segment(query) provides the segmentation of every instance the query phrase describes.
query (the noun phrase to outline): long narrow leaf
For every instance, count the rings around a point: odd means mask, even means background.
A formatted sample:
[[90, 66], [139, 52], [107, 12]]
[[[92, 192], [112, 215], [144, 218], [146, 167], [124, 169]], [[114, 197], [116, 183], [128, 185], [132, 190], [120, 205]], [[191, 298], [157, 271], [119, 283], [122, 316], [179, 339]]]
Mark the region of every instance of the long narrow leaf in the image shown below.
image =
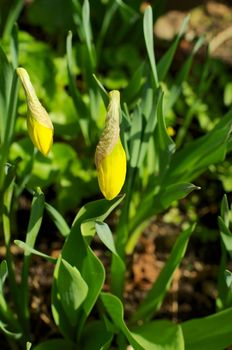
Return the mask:
[[112, 233], [109, 227], [106, 223], [102, 222], [96, 221], [95, 225], [97, 234], [106, 247], [111, 251], [113, 255], [114, 263], [112, 264], [111, 275], [111, 289], [114, 294], [120, 296], [122, 292], [118, 278], [120, 275], [124, 274], [126, 268], [124, 263], [120, 256], [118, 255], [114, 242]]
[[130, 237], [128, 241], [126, 249], [129, 254], [132, 253], [141, 231], [144, 227], [149, 221], [151, 217], [163, 211], [171, 205], [173, 201], [175, 201], [185, 197], [194, 190], [198, 190], [198, 187], [190, 183], [179, 183], [171, 185], [162, 187], [155, 193], [155, 189], [150, 191], [137, 208], [137, 212], [135, 216], [130, 220], [129, 229]]
[[179, 265], [185, 253], [189, 239], [194, 229], [194, 225], [180, 234], [173, 248], [169, 258], [163, 269], [152, 287], [149, 291], [146, 297], [132, 317], [133, 321], [141, 319], [150, 319], [154, 314], [160, 306], [167, 291], [169, 287], [174, 273], [176, 269]]
[[24, 5], [24, 1], [22, 0], [16, 0], [10, 9], [9, 15], [8, 15], [4, 30], [3, 37], [5, 38], [11, 34], [12, 30], [13, 27], [18, 18], [20, 13], [22, 10]]
[[79, 92], [76, 86], [74, 77], [72, 69], [72, 33], [70, 30], [67, 37], [66, 45], [67, 57], [67, 67], [69, 83], [70, 92], [72, 96], [73, 102], [77, 112], [77, 115], [80, 116], [79, 122], [81, 130], [86, 142], [89, 143], [89, 138], [88, 123], [87, 119], [89, 115], [88, 109], [83, 101]]
[[[33, 198], [30, 216], [27, 232], [26, 239], [26, 244], [32, 248], [34, 248], [35, 243], [37, 236], [39, 232], [42, 221], [44, 208], [44, 196], [41, 190], [39, 188]], [[24, 320], [26, 323], [27, 331], [29, 331], [29, 299], [28, 280], [29, 268], [31, 252], [24, 250], [24, 258], [22, 274], [21, 288], [22, 292], [22, 300], [21, 300], [23, 312]]]
[[151, 66], [152, 74], [155, 86], [157, 88], [159, 84], [157, 71], [155, 59], [154, 48], [154, 43], [153, 24], [153, 15], [151, 6], [147, 6], [147, 7], [144, 13], [143, 26], [145, 42], [148, 55], [150, 64]]
[[160, 183], [164, 176], [166, 171], [169, 167], [172, 155], [175, 151], [175, 144], [174, 142], [168, 134], [165, 122], [165, 120], [163, 112], [163, 96], [162, 94], [158, 102], [157, 111], [157, 126], [155, 132], [155, 140], [157, 153], [158, 157], [157, 161], [159, 162], [159, 175]]
[[142, 87], [144, 82], [143, 79], [144, 68], [144, 64], [143, 62], [135, 72], [129, 82], [126, 88], [123, 90], [122, 95], [122, 99], [128, 103], [130, 103], [136, 96], [139, 92]]
[[9, 62], [5, 53], [1, 47], [0, 48], [0, 63], [1, 61], [0, 70], [0, 78], [1, 82], [0, 87], [0, 118], [1, 126], [0, 130], [1, 140], [1, 145], [3, 145], [5, 141], [6, 132], [5, 131], [6, 129], [7, 111], [9, 103], [10, 96], [11, 84], [13, 76], [13, 71], [12, 66]]
[[98, 79], [94, 73], [93, 76], [94, 80], [95, 80], [100, 92], [102, 98], [105, 106], [107, 109], [109, 102], [109, 96], [107, 92], [102, 84]]
[[11, 47], [12, 63], [15, 70], [18, 66], [18, 28], [17, 24], [14, 24], [11, 36]]
[[171, 162], [170, 167], [166, 174], [165, 179], [169, 183], [173, 183], [183, 181], [191, 181], [208, 168], [209, 165], [214, 164], [218, 162], [223, 160], [225, 156], [227, 148], [227, 142], [232, 131], [232, 120], [231, 122], [232, 109], [208, 134], [197, 139], [188, 144], [188, 145], [174, 155]]
[[57, 259], [52, 257], [37, 250], [33, 248], [29, 245], [22, 241], [18, 240], [14, 240], [14, 243], [19, 247], [31, 254], [33, 254], [41, 257], [47, 260], [48, 261], [55, 263], [57, 260]]
[[67, 223], [62, 215], [53, 207], [50, 204], [46, 203], [45, 202], [45, 207], [59, 231], [64, 237], [68, 236], [70, 229]]
[[90, 22], [90, 9], [89, 2], [88, 0], [84, 0], [83, 6], [82, 9], [82, 15], [83, 31], [85, 36], [85, 40], [88, 50], [89, 53], [92, 57], [92, 49], [91, 44], [92, 36]]

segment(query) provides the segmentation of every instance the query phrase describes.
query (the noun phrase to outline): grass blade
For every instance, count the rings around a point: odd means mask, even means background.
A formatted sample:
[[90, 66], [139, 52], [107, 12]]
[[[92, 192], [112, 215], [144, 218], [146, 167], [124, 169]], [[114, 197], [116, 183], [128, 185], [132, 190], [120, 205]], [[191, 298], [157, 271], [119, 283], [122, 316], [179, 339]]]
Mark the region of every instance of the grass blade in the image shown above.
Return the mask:
[[144, 13], [143, 26], [144, 35], [146, 47], [152, 72], [153, 80], [156, 88], [158, 88], [159, 83], [155, 59], [154, 50], [154, 46], [153, 21], [153, 15], [151, 6], [147, 6], [147, 7]]
[[67, 223], [62, 215], [53, 207], [50, 204], [46, 203], [45, 202], [45, 207], [59, 231], [64, 237], [68, 236], [70, 232], [70, 229]]

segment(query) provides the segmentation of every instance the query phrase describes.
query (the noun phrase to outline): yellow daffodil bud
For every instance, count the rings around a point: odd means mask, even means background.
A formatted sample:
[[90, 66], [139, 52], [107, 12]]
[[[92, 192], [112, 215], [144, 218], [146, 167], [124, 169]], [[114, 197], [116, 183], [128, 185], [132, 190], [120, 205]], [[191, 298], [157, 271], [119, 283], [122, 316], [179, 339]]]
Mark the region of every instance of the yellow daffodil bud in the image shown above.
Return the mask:
[[120, 105], [120, 94], [118, 90], [114, 90], [109, 93], [109, 104], [107, 112], [105, 127], [102, 135], [96, 149], [95, 160], [96, 165], [98, 173], [98, 178], [99, 186], [102, 192], [106, 199], [111, 200], [118, 195], [124, 183], [126, 175], [126, 155], [121, 142], [120, 137], [119, 119]]
[[24, 68], [17, 68], [17, 73], [20, 79], [24, 89], [26, 95], [27, 101], [28, 112], [27, 121], [28, 132], [31, 139], [34, 145], [43, 155], [47, 155], [51, 148], [53, 141], [53, 135], [54, 131], [52, 123], [48, 114], [38, 99], [27, 72]]

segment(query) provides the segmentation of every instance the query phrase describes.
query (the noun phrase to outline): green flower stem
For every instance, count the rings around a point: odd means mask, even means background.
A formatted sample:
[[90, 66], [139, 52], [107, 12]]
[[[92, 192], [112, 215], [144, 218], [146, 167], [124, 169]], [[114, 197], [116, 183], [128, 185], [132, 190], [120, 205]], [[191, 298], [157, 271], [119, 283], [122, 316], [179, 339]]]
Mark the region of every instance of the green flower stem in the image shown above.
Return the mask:
[[133, 182], [134, 184], [135, 174], [136, 172], [134, 168], [130, 168], [128, 172], [128, 180], [126, 186], [126, 195], [124, 205], [122, 209], [121, 214], [118, 225], [118, 229], [116, 233], [116, 246], [118, 253], [123, 260], [124, 260], [125, 256], [125, 245], [127, 241], [128, 237], [128, 221], [129, 217], [130, 205], [132, 194]]
[[[126, 254], [125, 249], [128, 238], [128, 226], [130, 206], [131, 199], [132, 195], [132, 190], [136, 172], [134, 168], [129, 169], [128, 179], [126, 187], [126, 195], [124, 205], [122, 209], [116, 234], [116, 243], [115, 241], [117, 251], [122, 260], [125, 262], [126, 258]], [[111, 291], [121, 299], [123, 299], [123, 293], [125, 278], [125, 271], [118, 269], [117, 277], [113, 275], [112, 271], [115, 271], [115, 267], [117, 263], [116, 259], [113, 257], [112, 259], [111, 274]]]
[[15, 269], [11, 251], [10, 252], [11, 234], [11, 224], [10, 215], [12, 203], [13, 194], [14, 190], [14, 178], [8, 187], [5, 191], [3, 198], [3, 210], [2, 214], [3, 230], [6, 249], [6, 258], [8, 270], [8, 275], [11, 295], [12, 295], [14, 301], [14, 305], [20, 322], [20, 324], [16, 322], [13, 316], [7, 308], [5, 315], [6, 317], [8, 314], [8, 321], [15, 327], [21, 329], [21, 325], [23, 327], [24, 323], [24, 319], [22, 314], [22, 310], [20, 297], [19, 290], [15, 277]]
[[11, 145], [13, 135], [14, 131], [16, 116], [17, 109], [18, 93], [18, 80], [16, 72], [14, 72], [11, 88], [10, 97], [10, 101], [7, 116], [7, 120], [4, 130], [5, 128], [4, 142], [1, 149], [0, 168], [0, 191], [4, 191], [3, 190], [5, 175], [5, 166], [8, 159], [10, 145]]
[[30, 180], [32, 176], [33, 168], [36, 155], [38, 152], [38, 150], [34, 147], [33, 147], [31, 155], [30, 160], [27, 165], [23, 174], [23, 178], [21, 181], [21, 183], [19, 183], [16, 189], [16, 197], [18, 198], [20, 196], [27, 184]]
[[[26, 244], [33, 248], [34, 248], [35, 243], [42, 221], [43, 214], [44, 208], [44, 196], [41, 190], [39, 188], [33, 198], [29, 222], [28, 227], [26, 239]], [[24, 251], [24, 259], [23, 266], [21, 283], [22, 297], [21, 302], [23, 311], [23, 315], [26, 325], [26, 334], [30, 332], [29, 308], [29, 290], [28, 281], [29, 269], [31, 254], [29, 251]]]

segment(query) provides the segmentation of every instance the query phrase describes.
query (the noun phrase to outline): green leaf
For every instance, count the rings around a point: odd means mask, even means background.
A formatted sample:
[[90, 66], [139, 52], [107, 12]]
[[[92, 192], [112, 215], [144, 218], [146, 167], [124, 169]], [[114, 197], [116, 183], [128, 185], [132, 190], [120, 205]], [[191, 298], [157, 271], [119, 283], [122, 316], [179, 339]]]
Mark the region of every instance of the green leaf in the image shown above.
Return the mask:
[[21, 11], [22, 11], [24, 5], [24, 1], [22, 0], [17, 0], [12, 4], [6, 21], [4, 30], [3, 34], [3, 38], [7, 38], [7, 36], [11, 34], [13, 27], [16, 21], [17, 21]]
[[[82, 99], [81, 95], [78, 90], [75, 83], [75, 80], [72, 69], [72, 33], [73, 32], [69, 31], [66, 42], [67, 62], [67, 66], [69, 85], [70, 91], [76, 111], [77, 111], [78, 116], [80, 116], [78, 120], [81, 130], [86, 142], [88, 143], [89, 141], [88, 120], [86, 119], [89, 115], [89, 112], [85, 104]], [[84, 119], [83, 116], [87, 116]]]
[[[120, 202], [124, 196], [120, 196], [111, 201], [104, 200], [100, 200], [89, 203], [82, 207], [78, 213], [73, 223], [70, 234], [68, 236], [61, 253], [61, 257], [69, 263], [73, 267], [77, 268], [88, 287], [88, 293], [85, 300], [77, 314], [77, 322], [78, 327], [72, 327], [68, 320], [59, 296], [57, 282], [60, 269], [59, 264], [57, 264], [54, 273], [54, 277], [52, 291], [52, 311], [56, 323], [65, 337], [75, 340], [77, 336], [80, 337], [83, 326], [96, 301], [104, 283], [105, 275], [103, 266], [99, 260], [92, 251], [88, 244], [88, 242], [95, 232], [95, 220], [103, 221]], [[76, 333], [76, 328], [78, 332], [78, 336]]]
[[[30, 215], [26, 238], [26, 244], [32, 248], [33, 248], [42, 222], [44, 207], [45, 200], [44, 199], [44, 195], [42, 191], [38, 188], [36, 192], [34, 194]], [[30, 255], [29, 251], [25, 251], [25, 256], [26, 256]]]
[[[58, 292], [57, 279], [59, 278], [60, 268], [57, 264], [54, 274], [52, 293], [52, 306], [53, 316], [62, 333], [69, 339], [75, 340], [77, 336], [76, 330], [80, 336], [82, 328], [88, 316], [96, 301], [104, 282], [105, 275], [104, 273], [104, 269], [101, 263], [84, 240], [81, 234], [79, 227], [75, 225], [72, 229], [62, 250], [62, 258], [69, 262], [70, 265], [77, 268], [88, 287], [88, 293], [84, 302], [76, 315], [77, 318], [76, 327], [72, 327], [64, 311]], [[76, 253], [78, 248], [78, 254]]]
[[94, 80], [95, 80], [100, 92], [102, 98], [105, 106], [107, 109], [109, 102], [109, 96], [107, 92], [102, 84], [98, 79], [94, 73], [93, 76]]
[[106, 11], [105, 12], [104, 17], [101, 24], [101, 28], [99, 32], [98, 31], [97, 44], [97, 48], [98, 52], [101, 52], [104, 39], [112, 22], [112, 20], [118, 8], [118, 4], [114, 1], [110, 3], [109, 1], [108, 5], [109, 5]]
[[225, 106], [230, 106], [232, 103], [232, 83], [230, 82], [226, 84], [224, 91], [224, 102]]
[[134, 218], [130, 220], [130, 238], [127, 245], [127, 250], [128, 254], [132, 253], [134, 246], [137, 241], [137, 235], [141, 234], [140, 227], [142, 225], [153, 216], [163, 211], [170, 206], [173, 202], [186, 197], [190, 193], [194, 190], [199, 190], [200, 188], [192, 184], [188, 183], [178, 183], [166, 187], [163, 184], [158, 192], [154, 194], [154, 190], [149, 192], [147, 196], [145, 196], [142, 202], [137, 209], [137, 214]]
[[83, 265], [83, 276], [87, 283], [89, 288], [89, 292], [87, 296], [86, 301], [84, 302], [82, 314], [80, 320], [78, 332], [80, 336], [83, 325], [95, 304], [102, 288], [104, 283], [105, 277], [105, 271], [103, 266], [100, 260], [96, 257], [94, 253], [88, 245], [87, 247], [87, 261]]
[[142, 138], [143, 122], [142, 118], [141, 107], [137, 105], [134, 111], [133, 112], [131, 122], [131, 126], [129, 138], [129, 161], [131, 168], [136, 168], [138, 163], [139, 156]]
[[188, 24], [190, 16], [186, 16], [184, 19], [179, 32], [176, 38], [170, 47], [166, 52], [158, 63], [157, 66], [157, 71], [160, 82], [164, 80], [169, 69], [173, 60], [173, 58], [180, 40], [184, 33]]
[[69, 321], [72, 326], [76, 326], [78, 316], [77, 312], [81, 305], [85, 300], [88, 293], [88, 287], [77, 268], [69, 264], [68, 262], [61, 258], [59, 268], [59, 273], [57, 279], [57, 287], [60, 298], [62, 304], [67, 317]]
[[4, 139], [6, 143], [7, 147], [10, 147], [12, 140], [14, 132], [17, 111], [18, 95], [18, 77], [16, 71], [14, 71], [14, 72], [11, 83], [11, 88], [10, 95], [9, 104], [7, 112], [7, 119], [5, 125], [5, 137]]
[[[42, 191], [38, 188], [34, 195], [31, 209], [29, 222], [27, 231], [26, 240], [25, 244], [33, 249], [36, 241], [36, 239], [40, 229], [42, 221], [44, 208], [44, 195]], [[24, 253], [24, 257], [22, 275], [21, 288], [22, 294], [21, 299], [22, 307], [25, 319], [25, 320], [29, 320], [29, 299], [28, 280], [31, 252], [25, 249]]]
[[127, 86], [123, 91], [122, 94], [122, 99], [124, 102], [125, 100], [127, 104], [131, 102], [136, 97], [140, 90], [143, 85], [143, 81], [144, 67], [144, 63], [142, 63], [139, 67], [134, 73]]
[[163, 350], [185, 350], [183, 334], [180, 325], [174, 324], [168, 321], [163, 320], [161, 321], [154, 321], [147, 324], [142, 325], [136, 328], [132, 333], [137, 342], [143, 345], [144, 349]]
[[96, 221], [95, 226], [96, 227], [96, 231], [100, 239], [111, 252], [112, 252], [114, 260], [111, 269], [112, 280], [111, 281], [111, 289], [113, 293], [117, 295], [121, 295], [121, 290], [119, 280], [121, 279], [118, 280], [117, 276], [122, 276], [120, 275], [124, 274], [126, 268], [124, 263], [120, 256], [117, 253], [112, 233], [109, 227], [106, 223], [102, 222]]
[[232, 256], [232, 234], [230, 230], [226, 225], [222, 218], [219, 215], [218, 220], [218, 222], [220, 230], [220, 234], [225, 248], [228, 253]]
[[184, 198], [190, 193], [195, 190], [199, 190], [201, 188], [193, 184], [187, 183], [177, 183], [161, 189], [160, 193], [157, 195], [154, 201], [158, 200], [158, 207], [160, 204], [160, 210], [163, 210], [167, 208], [175, 201]]
[[232, 317], [232, 308], [227, 308], [229, 309], [223, 311], [204, 318], [195, 319], [185, 322], [181, 324], [183, 332], [185, 343], [185, 350], [204, 350], [208, 349], [213, 350], [221, 350], [226, 348], [232, 344], [232, 325], [231, 321]]
[[8, 274], [8, 271], [7, 264], [6, 260], [3, 260], [0, 265], [0, 294], [4, 293], [3, 292], [3, 288], [6, 278]]
[[8, 330], [8, 326], [5, 324], [0, 320], [0, 330], [6, 335], [17, 340], [18, 339], [20, 339], [22, 335], [22, 333], [18, 333]]
[[123, 16], [127, 21], [131, 23], [137, 20], [139, 17], [138, 13], [131, 7], [126, 4], [126, 3], [121, 0], [116, 0], [117, 4], [118, 4], [120, 9]]
[[91, 55], [91, 42], [92, 38], [90, 22], [90, 9], [89, 2], [88, 0], [84, 0], [83, 6], [82, 9], [82, 16], [83, 26], [83, 30], [85, 37], [86, 44], [89, 52]]
[[34, 347], [33, 346], [33, 350], [65, 350], [74, 350], [76, 349], [76, 345], [71, 342], [67, 340], [61, 339], [53, 339], [44, 342]]
[[17, 23], [14, 23], [14, 24], [11, 35], [11, 48], [12, 64], [14, 69], [16, 69], [18, 66], [18, 27]]
[[147, 92], [144, 99], [143, 100], [144, 102], [142, 109], [146, 119], [146, 126], [142, 128], [145, 130], [143, 132], [142, 139], [139, 156], [137, 164], [137, 167], [140, 168], [147, 153], [149, 142], [154, 133], [155, 128], [157, 123], [158, 103], [160, 96], [161, 90], [158, 88], [155, 92], [151, 89], [147, 89]]
[[168, 259], [164, 267], [161, 271], [157, 279], [149, 291], [147, 295], [137, 310], [132, 317], [132, 321], [147, 318], [145, 319], [150, 319], [159, 308], [170, 285], [174, 272], [181, 262], [187, 248], [188, 242], [191, 235], [193, 231], [195, 226], [192, 226], [180, 234], [180, 235], [176, 241], [174, 246]]
[[1, 126], [0, 130], [1, 140], [1, 144], [3, 144], [5, 136], [7, 112], [7, 109], [9, 101], [10, 91], [11, 87], [11, 83], [13, 76], [13, 71], [12, 67], [8, 61], [7, 57], [1, 47], [0, 48], [0, 59], [1, 63], [0, 68], [0, 78], [1, 82], [0, 87], [0, 118]]
[[155, 139], [157, 150], [158, 159], [159, 165], [159, 174], [160, 182], [169, 166], [172, 155], [175, 151], [175, 144], [168, 134], [163, 113], [163, 96], [162, 94], [158, 102], [157, 111], [157, 126], [155, 130]]
[[194, 179], [207, 169], [209, 165], [214, 164], [218, 162], [223, 160], [225, 156], [227, 148], [227, 142], [232, 130], [231, 128], [232, 124], [231, 118], [232, 110], [215, 126], [216, 127], [205, 135], [191, 142], [181, 150], [175, 153], [175, 154], [172, 158], [170, 166], [165, 176], [166, 184], [170, 183], [190, 181]]
[[70, 231], [70, 229], [67, 223], [64, 218], [54, 207], [47, 203], [45, 203], [45, 207], [48, 212], [53, 220], [53, 221], [55, 224], [60, 233], [65, 237], [69, 235]]
[[31, 247], [31, 246], [20, 240], [14, 240], [14, 243], [19, 247], [31, 254], [33, 254], [44, 258], [48, 261], [55, 263], [58, 260], [54, 258], [35, 249]]
[[74, 220], [73, 225], [80, 225], [81, 227], [82, 234], [87, 237], [87, 236], [92, 237], [95, 233], [95, 220], [104, 221], [109, 214], [116, 208], [123, 199], [125, 195], [120, 195], [110, 201], [104, 199], [95, 201], [88, 203], [81, 208], [78, 213]]
[[124, 317], [124, 313], [123, 306], [120, 300], [115, 296], [109, 293], [101, 293], [101, 299], [105, 307], [111, 318], [114, 323], [118, 328], [127, 338], [129, 342], [134, 348], [136, 350], [145, 350], [136, 340], [126, 325], [123, 318]]
[[129, 160], [131, 168], [140, 168], [146, 154], [148, 145], [150, 139], [153, 134], [157, 120], [156, 112], [157, 104], [157, 100], [160, 93], [160, 89], [158, 89], [154, 92], [152, 88], [147, 88], [143, 96], [141, 104], [138, 104], [134, 110], [131, 119], [131, 125], [129, 137]]
[[147, 6], [147, 7], [144, 13], [143, 23], [143, 27], [145, 42], [148, 55], [150, 64], [151, 66], [152, 74], [155, 86], [157, 88], [159, 84], [155, 59], [154, 49], [154, 45], [153, 40], [154, 40], [153, 27], [153, 15], [151, 6]]
[[118, 328], [126, 337], [135, 350], [146, 350], [150, 349], [155, 350], [184, 350], [184, 342], [181, 327], [177, 325], [171, 323], [167, 321], [157, 321], [134, 328], [133, 331], [129, 330], [124, 321], [123, 318], [124, 317], [123, 306], [121, 302], [118, 298], [111, 294], [107, 293], [101, 293], [101, 299], [105, 307], [111, 318], [114, 323]]
[[218, 223], [220, 231], [221, 243], [221, 256], [218, 274], [218, 294], [216, 302], [219, 311], [231, 306], [232, 298], [232, 291], [229, 287], [227, 283], [230, 279], [226, 270], [227, 264], [227, 258], [228, 252], [232, 257], [232, 234], [229, 227], [230, 222], [229, 213], [230, 215], [229, 207], [226, 195], [225, 194], [221, 203], [221, 216], [218, 217]]
[[107, 350], [109, 347], [111, 343], [113, 338], [113, 334], [107, 330], [106, 326], [105, 326], [104, 322], [100, 321], [92, 321], [88, 323], [87, 324], [83, 331], [80, 343], [83, 350]]
[[232, 292], [232, 273], [228, 270], [226, 270], [225, 273], [226, 285], [227, 283], [228, 289], [229, 287]]
[[2, 63], [0, 69], [0, 79], [1, 83], [0, 92], [0, 123], [1, 127], [0, 136], [1, 137], [0, 142], [1, 149], [0, 156], [0, 191], [4, 183], [5, 173], [5, 166], [9, 156], [9, 150], [11, 145], [14, 132], [17, 111], [18, 93], [18, 78], [15, 70], [13, 73], [12, 67], [9, 63], [5, 54], [0, 46], [0, 60]]
[[226, 194], [225, 196], [224, 194], [223, 199], [221, 205], [221, 217], [223, 220], [226, 227], [229, 228], [229, 224], [230, 220], [229, 215], [229, 206], [227, 198]]
[[106, 223], [98, 221], [96, 221], [95, 224], [96, 231], [100, 239], [104, 244], [113, 254], [117, 255], [116, 248], [114, 242], [112, 233], [109, 227]]

